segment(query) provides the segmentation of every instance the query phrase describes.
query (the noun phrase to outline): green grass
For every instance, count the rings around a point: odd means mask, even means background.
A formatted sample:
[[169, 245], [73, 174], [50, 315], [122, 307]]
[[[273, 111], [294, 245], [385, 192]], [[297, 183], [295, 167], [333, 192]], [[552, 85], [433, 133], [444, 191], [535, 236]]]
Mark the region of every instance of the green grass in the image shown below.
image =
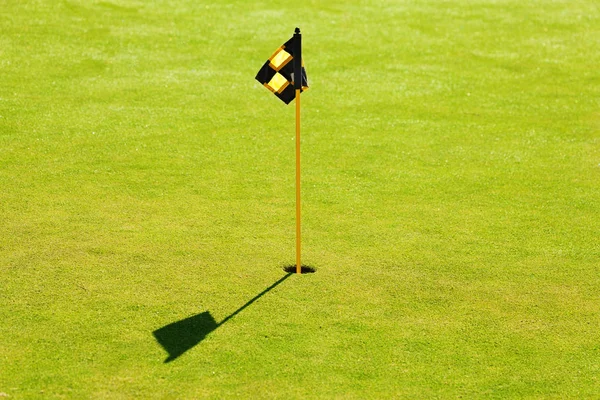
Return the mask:
[[[600, 233], [600, 7], [596, 0], [517, 0], [341, 1], [261, 1], [0, 0], [0, 393], [11, 399], [95, 398], [595, 398], [600, 392]], [[289, 277], [171, 363], [151, 333], [164, 326], [208, 310], [218, 323], [283, 276], [282, 266], [294, 263], [294, 106], [285, 106], [253, 79], [270, 52], [290, 37], [296, 25], [302, 27], [305, 59], [311, 89], [303, 96], [303, 208], [304, 262], [318, 268], [315, 274]]]

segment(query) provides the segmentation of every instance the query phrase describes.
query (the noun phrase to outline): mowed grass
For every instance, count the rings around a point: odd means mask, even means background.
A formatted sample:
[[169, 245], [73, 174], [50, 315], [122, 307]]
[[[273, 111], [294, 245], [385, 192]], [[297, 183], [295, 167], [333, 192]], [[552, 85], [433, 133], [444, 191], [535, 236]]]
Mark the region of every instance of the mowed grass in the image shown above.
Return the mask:
[[[600, 393], [600, 8], [596, 0], [304, 1], [260, 1], [0, 0], [0, 394], [11, 399], [95, 398], [594, 398]], [[208, 310], [218, 323], [283, 276], [282, 267], [294, 263], [294, 106], [286, 106], [253, 79], [271, 51], [288, 39], [297, 25], [302, 29], [305, 61], [311, 89], [302, 96], [303, 208], [304, 262], [318, 269], [315, 274], [289, 277], [171, 363], [151, 333], [164, 326]]]

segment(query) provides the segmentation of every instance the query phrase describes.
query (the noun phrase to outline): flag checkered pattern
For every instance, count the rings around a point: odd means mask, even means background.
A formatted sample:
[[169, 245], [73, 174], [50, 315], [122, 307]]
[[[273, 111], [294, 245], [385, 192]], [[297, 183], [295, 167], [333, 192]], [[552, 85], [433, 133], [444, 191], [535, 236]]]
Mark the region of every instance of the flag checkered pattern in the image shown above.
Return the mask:
[[[294, 55], [294, 36], [283, 45], [277, 49], [261, 68], [256, 76], [256, 80], [258, 81], [275, 94], [281, 100], [288, 104], [295, 98], [294, 79], [294, 67], [292, 62]], [[306, 73], [303, 62], [301, 74], [302, 78], [302, 87], [301, 91], [308, 90], [308, 85]]]

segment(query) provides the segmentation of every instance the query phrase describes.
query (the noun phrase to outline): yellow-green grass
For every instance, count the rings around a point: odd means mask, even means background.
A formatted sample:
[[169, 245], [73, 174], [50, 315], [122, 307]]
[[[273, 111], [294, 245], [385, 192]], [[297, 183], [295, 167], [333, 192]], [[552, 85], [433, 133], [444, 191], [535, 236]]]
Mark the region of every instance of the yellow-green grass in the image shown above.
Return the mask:
[[[12, 399], [101, 398], [594, 398], [600, 393], [600, 233], [600, 5], [594, 0], [271, 1], [191, 1], [0, 0], [0, 393]], [[289, 38], [297, 25], [302, 29], [305, 62], [311, 87], [303, 96], [303, 136], [304, 262], [318, 269], [315, 274], [288, 277], [170, 363], [152, 332], [205, 311], [220, 322], [284, 276], [282, 267], [294, 263], [294, 106], [286, 106], [253, 79], [271, 52]]]

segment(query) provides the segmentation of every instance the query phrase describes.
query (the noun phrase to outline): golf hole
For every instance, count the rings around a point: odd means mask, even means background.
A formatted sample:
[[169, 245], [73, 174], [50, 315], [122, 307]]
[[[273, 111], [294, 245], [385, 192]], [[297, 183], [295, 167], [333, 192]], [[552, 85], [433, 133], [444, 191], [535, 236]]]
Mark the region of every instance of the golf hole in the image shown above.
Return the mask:
[[[316, 272], [316, 269], [312, 267], [306, 265], [302, 265], [301, 268], [301, 274], [305, 274], [312, 273]], [[296, 265], [288, 265], [290, 266], [286, 266], [282, 269], [286, 272], [291, 273], [296, 273]]]

